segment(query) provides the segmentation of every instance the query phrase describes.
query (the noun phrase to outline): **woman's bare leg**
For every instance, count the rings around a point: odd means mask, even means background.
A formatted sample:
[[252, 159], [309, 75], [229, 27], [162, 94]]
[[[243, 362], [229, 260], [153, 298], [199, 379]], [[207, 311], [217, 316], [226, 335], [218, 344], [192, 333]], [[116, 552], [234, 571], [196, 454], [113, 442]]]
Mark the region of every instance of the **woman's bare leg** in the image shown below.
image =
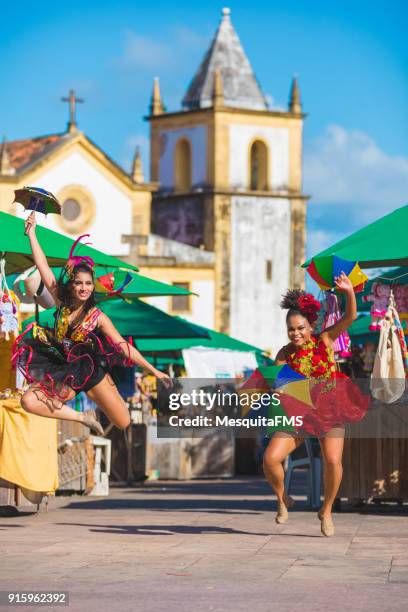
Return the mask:
[[303, 442], [303, 440], [292, 436], [283, 432], [278, 432], [272, 437], [264, 454], [263, 465], [264, 473], [267, 480], [277, 495], [278, 505], [282, 504], [287, 505], [288, 498], [284, 489], [284, 470], [282, 464], [285, 458]]
[[118, 391], [110, 376], [106, 375], [103, 380], [87, 392], [87, 396], [94, 402], [95, 402], [113, 424], [120, 429], [125, 429], [130, 423], [130, 416], [128, 407]]
[[[27, 412], [48, 418], [52, 418], [56, 419], [83, 422], [83, 415], [65, 404], [57, 398], [50, 398], [37, 386], [33, 385], [24, 393], [21, 399], [21, 405]], [[75, 393], [72, 389], [67, 397], [67, 401], [75, 397]]]
[[323, 464], [324, 496], [324, 501], [319, 513], [320, 516], [330, 517], [334, 501], [341, 483], [343, 473], [342, 462], [342, 457], [344, 445], [344, 428], [336, 428], [327, 433], [325, 437], [319, 440], [322, 452]]

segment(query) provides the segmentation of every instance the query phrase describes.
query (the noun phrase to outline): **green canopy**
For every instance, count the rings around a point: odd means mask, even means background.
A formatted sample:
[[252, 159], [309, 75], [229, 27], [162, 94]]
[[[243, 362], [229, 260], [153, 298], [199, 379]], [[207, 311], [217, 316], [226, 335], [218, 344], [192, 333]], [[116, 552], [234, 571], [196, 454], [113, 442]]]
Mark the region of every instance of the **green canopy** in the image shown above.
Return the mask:
[[[130, 303], [126, 302], [119, 298], [110, 300], [100, 305], [101, 310], [110, 318], [117, 329], [122, 336], [131, 336], [137, 339], [137, 347], [139, 348], [139, 338], [196, 338], [206, 336], [206, 333], [199, 331], [191, 324], [186, 321], [180, 320], [165, 313], [159, 309], [136, 299]], [[55, 309], [50, 309], [40, 313], [39, 318], [40, 324], [44, 325], [53, 326]], [[24, 327], [35, 320], [33, 316], [22, 323]]]
[[[133, 278], [120, 295], [125, 298], [131, 298], [155, 296], [180, 295], [189, 295], [193, 293], [181, 287], [155, 280], [132, 271], [128, 271], [116, 270], [116, 277], [118, 280], [118, 284], [120, 284], [120, 280], [130, 273]], [[112, 267], [98, 266], [95, 266], [95, 276], [97, 277], [114, 271]], [[7, 276], [7, 281], [10, 287], [15, 281], [19, 274], [15, 273]], [[56, 277], [58, 279], [63, 269], [59, 267], [51, 267]], [[96, 296], [97, 301], [111, 299], [106, 296], [100, 297]]]
[[358, 311], [362, 312], [371, 310], [372, 302], [363, 301], [363, 297], [371, 294], [372, 290], [372, 285], [377, 282], [384, 284], [408, 284], [408, 266], [403, 266], [390, 270], [388, 270], [376, 277], [369, 280], [366, 284], [363, 293], [356, 295]]
[[[341, 258], [351, 261], [358, 261], [361, 268], [388, 266], [408, 265], [408, 242], [407, 238], [408, 218], [408, 204], [366, 226], [314, 256], [313, 260], [331, 255], [335, 255]], [[310, 259], [301, 266], [306, 267], [311, 263]]]
[[369, 341], [377, 343], [379, 339], [379, 332], [370, 330], [369, 326], [371, 322], [371, 317], [367, 315], [362, 315], [356, 319], [349, 328], [348, 331], [353, 345], [354, 344], [364, 344]]
[[[0, 255], [4, 255], [6, 259], [6, 274], [24, 271], [34, 264], [28, 237], [24, 235], [25, 223], [24, 219], [0, 211]], [[50, 265], [56, 266], [64, 264], [67, 259], [74, 240], [44, 227], [37, 225], [37, 237]], [[84, 256], [90, 256], [96, 264], [117, 268], [119, 267], [133, 270], [137, 270], [136, 266], [126, 263], [113, 256], [108, 255], [94, 248], [84, 245], [77, 246], [78, 252]]]
[[[264, 351], [258, 347], [246, 343], [238, 340], [227, 335], [196, 324], [188, 323], [199, 333], [208, 335], [208, 337], [167, 339], [163, 338], [142, 338], [136, 341], [137, 346], [142, 353], [167, 354], [198, 346], [216, 349], [226, 349], [249, 352], [254, 352], [259, 357], [263, 356]], [[180, 317], [176, 317], [177, 320], [186, 323], [187, 321]]]

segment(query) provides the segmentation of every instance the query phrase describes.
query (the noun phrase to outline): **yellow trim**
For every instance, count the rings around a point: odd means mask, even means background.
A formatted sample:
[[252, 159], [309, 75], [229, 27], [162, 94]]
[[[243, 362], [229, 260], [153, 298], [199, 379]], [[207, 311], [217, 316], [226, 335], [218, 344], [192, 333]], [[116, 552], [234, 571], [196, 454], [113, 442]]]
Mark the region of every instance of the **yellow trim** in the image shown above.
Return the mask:
[[80, 213], [78, 218], [72, 221], [67, 220], [62, 214], [55, 217], [57, 224], [66, 232], [75, 235], [86, 232], [95, 220], [97, 210], [95, 201], [91, 193], [84, 187], [80, 185], [66, 185], [57, 194], [57, 198], [64, 207], [64, 202], [70, 199], [76, 200], [80, 206]]

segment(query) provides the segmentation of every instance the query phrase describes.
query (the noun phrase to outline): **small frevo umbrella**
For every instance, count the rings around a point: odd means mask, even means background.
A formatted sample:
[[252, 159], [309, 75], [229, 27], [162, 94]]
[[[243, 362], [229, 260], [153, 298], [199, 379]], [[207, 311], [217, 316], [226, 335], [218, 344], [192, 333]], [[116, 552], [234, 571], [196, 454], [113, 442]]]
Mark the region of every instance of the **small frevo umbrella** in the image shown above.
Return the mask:
[[361, 270], [357, 261], [349, 261], [334, 255], [330, 255], [325, 257], [313, 258], [307, 268], [308, 273], [317, 283], [321, 290], [328, 290], [336, 288], [335, 282], [335, 278], [339, 276], [343, 271], [349, 279], [356, 293], [363, 290], [368, 278]]
[[[54, 195], [50, 192], [44, 189], [37, 187], [24, 187], [21, 189], [15, 190], [15, 197], [14, 202], [19, 203], [24, 206], [25, 210], [30, 210], [34, 212], [39, 212], [45, 215], [50, 213], [61, 214], [62, 206]], [[30, 223], [25, 232], [26, 234], [31, 224]]]

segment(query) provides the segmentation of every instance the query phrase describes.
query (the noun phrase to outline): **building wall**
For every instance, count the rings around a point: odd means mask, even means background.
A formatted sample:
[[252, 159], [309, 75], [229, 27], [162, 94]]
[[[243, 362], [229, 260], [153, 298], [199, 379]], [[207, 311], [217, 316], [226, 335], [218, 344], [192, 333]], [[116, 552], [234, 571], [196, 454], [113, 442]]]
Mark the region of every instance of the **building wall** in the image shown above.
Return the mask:
[[257, 139], [261, 140], [267, 145], [269, 152], [269, 182], [271, 190], [287, 189], [289, 182], [289, 130], [286, 128], [277, 128], [245, 124], [229, 125], [229, 159], [230, 187], [238, 189], [247, 189], [249, 185], [249, 156], [251, 144]]
[[[191, 291], [197, 295], [190, 296], [190, 312], [178, 313], [183, 317], [190, 321], [213, 329], [215, 325], [214, 316], [214, 297], [215, 289], [214, 272], [213, 268], [181, 266], [176, 268], [172, 267], [149, 267], [140, 267], [140, 273], [160, 281], [172, 284], [175, 282], [189, 282]], [[171, 308], [172, 302], [171, 296], [146, 297], [147, 302], [170, 314], [178, 314], [172, 312]]]
[[[285, 316], [278, 305], [282, 295], [290, 285], [290, 266], [291, 224], [290, 203], [288, 199], [266, 198], [251, 196], [234, 196], [231, 200], [230, 317], [230, 335], [263, 348], [272, 350], [273, 354], [286, 342], [286, 333]], [[266, 275], [267, 260], [272, 260], [272, 279], [268, 281]]]
[[175, 147], [176, 143], [180, 138], [185, 137], [190, 141], [192, 157], [192, 186], [195, 187], [205, 184], [207, 180], [206, 163], [206, 152], [207, 130], [205, 126], [200, 125], [193, 127], [187, 127], [178, 129], [166, 130], [161, 130], [158, 137], [160, 150], [159, 175], [159, 180], [161, 188], [166, 189], [174, 189], [174, 165]]

